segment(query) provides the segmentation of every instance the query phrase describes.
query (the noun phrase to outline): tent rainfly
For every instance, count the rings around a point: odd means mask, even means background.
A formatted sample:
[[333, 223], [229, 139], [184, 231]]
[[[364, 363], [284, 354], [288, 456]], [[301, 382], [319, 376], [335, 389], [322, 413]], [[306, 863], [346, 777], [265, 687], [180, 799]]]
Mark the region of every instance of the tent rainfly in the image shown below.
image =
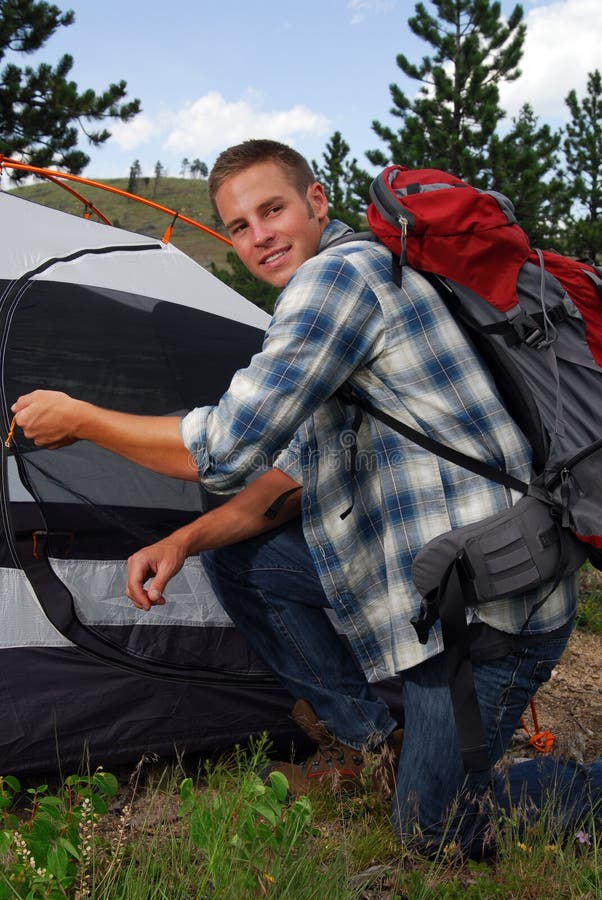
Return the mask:
[[[232, 625], [214, 597], [199, 558], [190, 559], [170, 586], [169, 603], [146, 614], [134, 608], [124, 596], [127, 556], [205, 511], [213, 501], [198, 484], [158, 476], [83, 441], [54, 452], [37, 448], [17, 430], [9, 448], [3, 447], [0, 537], [0, 774], [47, 771], [88, 761], [116, 765], [138, 759], [142, 753], [209, 752], [232, 746], [266, 730], [278, 748], [300, 736], [289, 716], [292, 701]], [[1, 418], [4, 437], [10, 427], [10, 406], [19, 395], [40, 387], [62, 390], [101, 406], [142, 414], [180, 415], [195, 406], [214, 403], [229, 384], [230, 376], [260, 348], [267, 316], [168, 243], [49, 209], [6, 193], [0, 193], [0, 254]], [[386, 682], [380, 691], [395, 707], [396, 686]]]

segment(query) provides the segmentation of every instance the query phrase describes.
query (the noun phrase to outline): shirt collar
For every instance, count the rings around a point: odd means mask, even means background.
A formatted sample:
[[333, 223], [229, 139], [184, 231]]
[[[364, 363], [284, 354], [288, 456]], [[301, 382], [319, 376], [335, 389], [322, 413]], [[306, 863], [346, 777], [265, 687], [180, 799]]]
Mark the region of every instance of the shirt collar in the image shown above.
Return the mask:
[[352, 234], [354, 230], [344, 223], [338, 220], [331, 220], [322, 233], [318, 249], [318, 253], [321, 252], [333, 243], [348, 234]]

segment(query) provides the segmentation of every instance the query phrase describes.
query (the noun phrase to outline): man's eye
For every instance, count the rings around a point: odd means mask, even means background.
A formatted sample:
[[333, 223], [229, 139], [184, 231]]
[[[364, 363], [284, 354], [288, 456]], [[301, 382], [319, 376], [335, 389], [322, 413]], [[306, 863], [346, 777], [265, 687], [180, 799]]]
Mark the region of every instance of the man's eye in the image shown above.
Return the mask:
[[240, 233], [246, 228], [246, 224], [245, 223], [241, 223], [231, 228], [233, 229], [230, 229], [232, 235], [236, 235]]
[[268, 215], [276, 214], [277, 213], [282, 209], [282, 205], [278, 204], [280, 205], [275, 205], [269, 208], [268, 213]]

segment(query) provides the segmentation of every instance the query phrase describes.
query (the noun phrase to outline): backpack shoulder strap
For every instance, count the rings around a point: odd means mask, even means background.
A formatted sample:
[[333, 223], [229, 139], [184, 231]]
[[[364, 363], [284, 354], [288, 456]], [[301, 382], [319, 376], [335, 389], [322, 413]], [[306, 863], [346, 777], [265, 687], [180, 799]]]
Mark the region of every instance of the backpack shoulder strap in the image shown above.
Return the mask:
[[428, 451], [476, 474], [526, 495], [529, 490], [529, 485], [505, 471], [461, 452], [426, 435], [394, 417], [372, 405], [368, 400], [357, 393], [347, 382], [336, 392], [336, 396], [344, 403], [358, 406], [395, 431]]

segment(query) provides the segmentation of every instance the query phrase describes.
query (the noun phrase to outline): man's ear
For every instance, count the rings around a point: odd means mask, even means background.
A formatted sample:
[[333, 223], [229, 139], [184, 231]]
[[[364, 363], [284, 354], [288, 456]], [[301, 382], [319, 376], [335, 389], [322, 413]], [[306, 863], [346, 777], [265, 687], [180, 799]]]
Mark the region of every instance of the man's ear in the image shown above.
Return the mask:
[[315, 182], [307, 189], [307, 200], [311, 207], [316, 217], [320, 220], [327, 218], [328, 212], [328, 201], [323, 187], [319, 182]]

